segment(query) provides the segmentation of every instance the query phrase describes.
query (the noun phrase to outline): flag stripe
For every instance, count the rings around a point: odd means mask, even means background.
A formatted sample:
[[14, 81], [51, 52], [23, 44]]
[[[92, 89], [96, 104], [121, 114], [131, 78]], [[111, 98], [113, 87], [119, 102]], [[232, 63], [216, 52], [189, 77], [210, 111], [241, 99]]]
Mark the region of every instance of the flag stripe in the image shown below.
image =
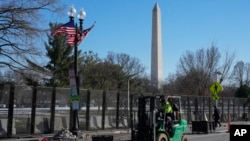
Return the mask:
[[58, 34], [66, 34], [67, 38], [67, 43], [71, 45], [74, 43], [74, 37], [76, 33], [74, 23], [74, 21], [71, 21], [61, 26], [53, 32], [52, 33], [51, 35], [54, 36]]
[[52, 36], [54, 36], [59, 33], [62, 33], [75, 32], [75, 30], [74, 21], [71, 21], [61, 26], [53, 32], [52, 31]]

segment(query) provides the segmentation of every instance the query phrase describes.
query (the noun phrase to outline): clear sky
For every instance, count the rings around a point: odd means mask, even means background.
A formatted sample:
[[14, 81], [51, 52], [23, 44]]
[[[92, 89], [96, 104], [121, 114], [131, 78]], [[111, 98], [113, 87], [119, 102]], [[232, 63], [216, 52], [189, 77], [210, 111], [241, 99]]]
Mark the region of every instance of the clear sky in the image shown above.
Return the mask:
[[[161, 10], [163, 55], [163, 70], [164, 78], [170, 73], [175, 73], [177, 64], [180, 58], [187, 50], [192, 51], [196, 51], [197, 49], [210, 47], [212, 42], [216, 43], [223, 57], [223, 53], [227, 50], [236, 53], [236, 61], [250, 62], [250, 7], [250, 0], [62, 0], [69, 8], [72, 4], [79, 12], [80, 8], [84, 8], [87, 14], [84, 23], [84, 27], [89, 27], [96, 20], [96, 25], [81, 44], [79, 48], [85, 51], [91, 50], [96, 53], [102, 58], [106, 57], [107, 53], [111, 51], [115, 53], [125, 53], [133, 57], [137, 57], [146, 67], [148, 73], [150, 76], [151, 52], [151, 37], [152, 15], [152, 9], [157, 1]], [[48, 18], [51, 22], [60, 22], [64, 23], [68, 22], [67, 11], [69, 10], [65, 8], [65, 15], [59, 16], [50, 15]]]

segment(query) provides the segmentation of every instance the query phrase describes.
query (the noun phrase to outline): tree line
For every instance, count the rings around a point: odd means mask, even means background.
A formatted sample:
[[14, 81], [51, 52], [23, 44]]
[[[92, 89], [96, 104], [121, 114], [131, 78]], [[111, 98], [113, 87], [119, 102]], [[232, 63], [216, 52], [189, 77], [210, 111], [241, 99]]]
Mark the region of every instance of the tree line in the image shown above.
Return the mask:
[[[0, 68], [6, 68], [0, 74], [0, 81], [4, 82], [9, 81], [15, 82], [18, 85], [36, 85], [52, 87], [69, 87], [69, 81], [68, 70], [74, 67], [74, 59], [73, 48], [67, 45], [65, 36], [60, 35], [53, 37], [49, 34], [62, 24], [54, 23], [50, 23], [47, 30], [44, 26], [38, 26], [42, 19], [41, 11], [46, 11], [55, 13], [59, 13], [65, 8], [63, 4], [57, 0], [42, 0], [32, 1], [24, 0], [16, 1], [8, 0], [0, 3], [0, 14], [1, 18], [0, 25]], [[250, 63], [235, 60], [235, 54], [228, 51], [221, 53], [218, 46], [214, 42], [207, 48], [202, 48], [195, 51], [186, 51], [180, 58], [174, 73], [169, 75], [165, 79], [162, 92], [172, 95], [191, 95], [210, 96], [209, 87], [214, 81], [218, 81], [224, 88], [220, 95], [223, 96], [249, 97], [250, 91]], [[138, 93], [151, 92], [155, 89], [151, 85], [149, 74], [146, 73], [146, 67], [141, 63], [139, 59], [124, 53], [120, 53], [108, 52], [106, 58], [101, 58], [93, 51], [84, 51], [78, 50], [78, 68], [80, 80], [80, 87], [87, 89], [101, 89], [126, 91], [130, 84], [130, 91]], [[37, 43], [37, 39], [47, 34], [47, 41], [44, 42], [44, 45]], [[41, 63], [36, 62], [40, 59], [45, 60]], [[45, 53], [40, 49], [45, 48]], [[46, 54], [44, 59], [43, 53]]]

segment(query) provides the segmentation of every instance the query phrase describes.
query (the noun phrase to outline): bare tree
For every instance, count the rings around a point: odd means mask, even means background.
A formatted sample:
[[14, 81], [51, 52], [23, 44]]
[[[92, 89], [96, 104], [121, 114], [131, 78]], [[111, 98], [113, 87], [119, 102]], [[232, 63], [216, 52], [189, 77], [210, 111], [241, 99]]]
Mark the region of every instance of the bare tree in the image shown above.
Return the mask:
[[245, 78], [245, 83], [248, 87], [250, 84], [250, 63], [245, 63], [245, 73], [246, 71]]
[[6, 1], [1, 1], [0, 6], [0, 60], [0, 66], [8, 67], [10, 69], [15, 71], [19, 71], [23, 70], [28, 69], [28, 67], [25, 62], [27, 58], [32, 60], [39, 55], [41, 55], [41, 51], [37, 45], [37, 40], [44, 34], [46, 30], [44, 25], [41, 26], [41, 24], [46, 17], [41, 15], [43, 11], [56, 12], [62, 9], [63, 7], [58, 0], [4, 0]]
[[[234, 81], [234, 87], [236, 88], [235, 95], [237, 97], [242, 98], [246, 98], [250, 96], [250, 92], [249, 79], [250, 69], [250, 65], [249, 63], [245, 63], [242, 61], [238, 61], [234, 67], [233, 71], [232, 76], [231, 75], [233, 81]], [[237, 87], [235, 87], [236, 84]]]
[[186, 54], [181, 57], [178, 69], [178, 75], [177, 79], [178, 81], [177, 85], [181, 88], [183, 92], [188, 92], [191, 94], [205, 95], [207, 89], [211, 81], [211, 77], [215, 71], [218, 65], [220, 54], [217, 47], [213, 44], [212, 44], [210, 48], [206, 50], [204, 49], [200, 49], [195, 52], [197, 53], [194, 53], [187, 51]]
[[238, 61], [234, 67], [234, 68], [233, 72], [231, 76], [234, 82], [240, 87], [244, 85], [249, 86], [250, 82], [250, 63], [245, 63], [242, 61]]
[[121, 68], [123, 73], [117, 73], [116, 77], [117, 88], [120, 89], [127, 89], [128, 83], [129, 83], [131, 90], [134, 89], [134, 90], [137, 89], [138, 91], [142, 91], [141, 86], [146, 84], [145, 77], [145, 67], [141, 64], [139, 59], [128, 55], [123, 53], [116, 54], [112, 52], [109, 52], [105, 60], [105, 61], [110, 63], [111, 64], [118, 66]]
[[163, 88], [164, 93], [166, 93], [172, 95], [176, 94], [176, 93], [178, 90], [179, 89], [176, 84], [176, 75], [174, 74], [169, 74], [167, 78], [165, 78]]
[[111, 64], [115, 64], [120, 66], [125, 74], [130, 77], [144, 75], [145, 69], [145, 68], [140, 62], [138, 58], [130, 57], [129, 55], [122, 53], [118, 54], [112, 53], [114, 52], [109, 52], [107, 56], [106, 61], [110, 62]]
[[220, 73], [219, 78], [219, 83], [221, 83], [226, 79], [230, 77], [229, 74], [230, 74], [230, 70], [234, 61], [235, 57], [235, 53], [230, 54], [228, 50], [225, 54], [225, 57], [222, 62], [223, 62], [218, 72]]
[[243, 85], [244, 77], [244, 62], [243, 61], [239, 61], [239, 63], [238, 61], [234, 67], [233, 74], [232, 72], [232, 77], [237, 84], [238, 82], [239, 86], [242, 86]]

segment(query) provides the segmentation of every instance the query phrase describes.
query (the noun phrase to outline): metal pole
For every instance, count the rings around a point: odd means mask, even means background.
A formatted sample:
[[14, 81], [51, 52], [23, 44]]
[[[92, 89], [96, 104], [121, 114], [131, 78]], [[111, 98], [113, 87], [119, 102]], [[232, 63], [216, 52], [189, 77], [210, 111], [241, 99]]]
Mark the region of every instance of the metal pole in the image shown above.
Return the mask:
[[228, 123], [230, 121], [229, 116], [230, 118], [230, 99], [228, 97], [228, 107], [227, 105], [228, 111]]
[[118, 90], [117, 94], [117, 98], [116, 109], [116, 129], [120, 128], [119, 127], [119, 112], [120, 98], [120, 93]]
[[129, 117], [130, 121], [130, 125], [131, 131], [132, 133], [133, 127], [133, 95], [131, 95], [130, 98], [130, 119]]
[[87, 100], [86, 104], [87, 102], [86, 107], [86, 129], [88, 132], [90, 125], [90, 92], [91, 94], [90, 90], [87, 90], [87, 98], [86, 102]]
[[50, 121], [50, 133], [54, 133], [54, 129], [55, 119], [55, 108], [56, 94], [56, 88], [57, 87], [53, 86], [52, 93], [51, 101], [51, 105], [50, 110], [51, 110]]
[[235, 98], [233, 98], [233, 108], [232, 121], [236, 120], [235, 119]]
[[12, 132], [13, 120], [14, 106], [13, 107], [14, 103], [15, 89], [15, 88], [14, 84], [11, 84], [10, 87], [9, 98], [8, 113], [7, 129], [7, 137], [12, 137]]
[[31, 117], [31, 122], [30, 133], [33, 134], [35, 133], [35, 124], [36, 110], [36, 106], [37, 92], [37, 86], [35, 86], [37, 85], [33, 86], [32, 101]]
[[[75, 23], [75, 30], [74, 47], [74, 69], [76, 85], [76, 89], [77, 93], [76, 92], [77, 99], [79, 96], [79, 83], [78, 66], [78, 43], [79, 39], [82, 35], [82, 31], [83, 27], [82, 28], [83, 20], [83, 19], [86, 13], [83, 11], [81, 11], [80, 14], [81, 14], [79, 18], [79, 24], [80, 22], [79, 31], [78, 28], [77, 23]], [[78, 112], [78, 107], [74, 108], [71, 108], [72, 110], [72, 126], [71, 130], [74, 135], [77, 135], [77, 120], [78, 122], [78, 127], [79, 129]], [[72, 7], [69, 12], [70, 12], [70, 17], [69, 17], [71, 22], [74, 22], [74, 19], [75, 9]], [[79, 38], [79, 34], [80, 32], [80, 36]], [[74, 105], [72, 103], [72, 105], [71, 107]]]
[[211, 119], [212, 115], [211, 104], [211, 97], [209, 97], [208, 101], [209, 99], [208, 107], [209, 105], [209, 121], [211, 121], [212, 117]]
[[130, 89], [129, 85], [130, 87], [130, 82], [128, 78], [128, 101], [127, 105], [128, 103], [127, 108], [127, 125], [129, 130], [129, 106], [130, 100], [129, 98], [130, 92], [129, 93]]
[[205, 117], [205, 106], [204, 102], [205, 104], [205, 99], [203, 95], [203, 100], [202, 107], [203, 105], [202, 110], [202, 120], [206, 120]]
[[102, 127], [100, 128], [105, 129], [105, 117], [106, 103], [106, 92], [104, 89], [103, 93], [103, 97], [102, 108]]
[[[76, 83], [77, 95], [79, 95], [79, 87], [78, 72], [78, 60], [77, 62], [78, 54], [78, 49], [77, 44], [78, 40], [77, 35], [78, 37], [77, 32], [77, 23], [75, 24], [75, 28], [76, 34], [75, 32], [74, 47], [74, 67], [75, 75]], [[77, 129], [76, 125], [77, 121], [78, 110], [77, 109], [73, 109], [72, 122], [73, 126], [72, 124], [72, 129], [71, 129], [73, 134], [76, 135], [77, 133]]]
[[224, 121], [224, 98], [221, 99], [222, 101], [221, 114], [221, 122]]

